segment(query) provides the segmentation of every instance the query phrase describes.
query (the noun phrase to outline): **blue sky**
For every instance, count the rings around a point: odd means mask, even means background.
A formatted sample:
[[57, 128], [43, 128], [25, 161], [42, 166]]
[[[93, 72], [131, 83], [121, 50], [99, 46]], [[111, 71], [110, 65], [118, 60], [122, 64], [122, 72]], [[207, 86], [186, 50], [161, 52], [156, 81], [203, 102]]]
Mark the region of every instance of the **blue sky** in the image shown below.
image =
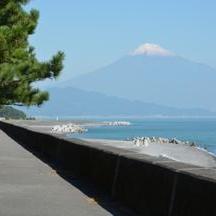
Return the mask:
[[199, 62], [205, 63], [216, 68], [216, 30], [215, 26], [216, 16], [216, 1], [212, 0], [126, 0], [93, 0], [89, 1], [79, 0], [63, 0], [59, 1], [47, 0], [32, 0], [28, 7], [32, 7], [40, 10], [40, 18], [39, 25], [35, 34], [31, 39], [31, 43], [35, 46], [40, 59], [47, 59], [58, 50], [63, 50], [66, 54], [65, 68], [62, 77], [65, 80], [83, 73], [89, 72], [108, 64], [120, 58], [133, 50], [143, 43], [152, 43], [157, 44], [177, 54], [189, 59]]

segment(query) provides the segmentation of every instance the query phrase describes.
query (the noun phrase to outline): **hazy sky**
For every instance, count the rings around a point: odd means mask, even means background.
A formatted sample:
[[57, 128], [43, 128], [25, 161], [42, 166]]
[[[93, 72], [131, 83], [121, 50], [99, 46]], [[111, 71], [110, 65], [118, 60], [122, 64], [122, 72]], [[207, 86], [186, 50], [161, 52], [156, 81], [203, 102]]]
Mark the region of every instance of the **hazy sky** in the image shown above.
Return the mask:
[[63, 0], [59, 1], [53, 0], [33, 0], [29, 6], [39, 9], [41, 15], [39, 25], [35, 34], [31, 39], [32, 44], [36, 47], [36, 51], [41, 59], [46, 59], [57, 50], [63, 50], [66, 54], [65, 69], [63, 75], [63, 80], [83, 73], [88, 72], [112, 62], [131, 52], [140, 45], [144, 43], [152, 43], [157, 44], [177, 54], [195, 61], [206, 63], [216, 68], [216, 30], [215, 26], [216, 18], [216, 0], [108, 0], [76, 0]]

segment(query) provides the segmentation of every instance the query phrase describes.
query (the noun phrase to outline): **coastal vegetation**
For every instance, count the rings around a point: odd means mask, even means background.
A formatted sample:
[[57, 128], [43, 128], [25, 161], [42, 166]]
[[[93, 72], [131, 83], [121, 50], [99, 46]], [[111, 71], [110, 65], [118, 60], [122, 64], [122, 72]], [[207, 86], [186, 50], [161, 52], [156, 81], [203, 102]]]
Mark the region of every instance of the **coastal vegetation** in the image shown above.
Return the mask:
[[0, 108], [0, 118], [11, 119], [26, 119], [26, 114], [22, 111], [16, 109], [10, 106], [3, 106], [1, 107]]
[[33, 9], [29, 11], [25, 10], [24, 6], [31, 1], [27, 0], [1, 0], [0, 3], [0, 105], [17, 105], [21, 106], [25, 105], [29, 106], [34, 105], [39, 105], [48, 100], [49, 96], [47, 91], [42, 91], [36, 87], [35, 82], [42, 81], [46, 79], [56, 79], [60, 74], [63, 68], [64, 53], [60, 51], [47, 61], [41, 61], [37, 59], [35, 49], [29, 43], [29, 36], [33, 34], [37, 26], [39, 16], [39, 12]]

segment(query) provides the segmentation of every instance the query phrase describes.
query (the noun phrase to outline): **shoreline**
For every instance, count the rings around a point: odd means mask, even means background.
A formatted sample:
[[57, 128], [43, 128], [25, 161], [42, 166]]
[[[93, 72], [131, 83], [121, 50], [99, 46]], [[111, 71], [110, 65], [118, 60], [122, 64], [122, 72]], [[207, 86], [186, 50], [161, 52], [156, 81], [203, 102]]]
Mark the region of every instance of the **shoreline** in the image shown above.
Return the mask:
[[82, 120], [91, 119], [114, 119], [156, 119], [197, 119], [207, 119], [211, 118], [215, 119], [216, 117], [215, 115], [139, 115], [141, 116], [137, 115], [82, 115], [60, 116], [47, 116], [43, 115], [45, 116], [33, 116], [37, 119], [35, 120], [44, 121], [55, 121], [57, 117], [58, 117], [59, 121], [71, 120], [75, 120], [77, 119], [79, 120], [84, 119]]
[[[200, 147], [192, 147], [185, 144], [159, 143], [151, 143], [147, 146], [137, 146], [131, 141], [116, 140], [104, 139], [93, 139], [77, 138], [83, 140], [94, 143], [99, 143], [103, 145], [111, 146], [117, 148], [121, 148], [129, 150], [133, 152], [150, 155], [152, 156], [168, 158], [177, 161], [197, 165], [203, 167], [216, 167], [216, 155]], [[61, 125], [65, 124], [72, 123], [79, 125], [82, 127], [99, 127], [104, 125], [103, 122], [79, 120], [67, 120], [61, 121], [63, 120], [57, 121], [51, 120], [47, 121], [41, 120], [32, 120], [34, 121], [29, 120], [28, 121], [18, 120], [8, 121], [8, 122], [34, 130], [39, 132], [43, 132], [51, 134], [51, 130], [53, 126], [57, 125]], [[54, 134], [58, 136], [66, 137], [66, 134]], [[67, 138], [68, 139], [74, 139], [72, 138]]]
[[87, 141], [93, 143], [99, 143], [102, 145], [107, 146], [111, 146], [117, 148], [125, 149], [138, 153], [145, 154], [156, 157], [162, 157], [170, 159], [176, 161], [184, 163], [196, 165], [202, 167], [216, 167], [216, 155], [202, 148], [198, 147], [192, 147], [185, 144], [180, 144], [162, 143], [164, 144], [158, 143], [151, 143], [148, 147], [142, 146], [137, 147], [132, 141], [113, 140], [101, 139], [79, 139], [82, 140]]

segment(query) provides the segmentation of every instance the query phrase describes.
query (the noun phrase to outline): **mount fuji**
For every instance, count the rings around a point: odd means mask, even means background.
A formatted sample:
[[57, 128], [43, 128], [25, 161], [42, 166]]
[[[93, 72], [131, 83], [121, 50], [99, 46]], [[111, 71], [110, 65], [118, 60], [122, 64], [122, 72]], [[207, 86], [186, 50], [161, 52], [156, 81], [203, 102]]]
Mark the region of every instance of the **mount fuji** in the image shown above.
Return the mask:
[[89, 91], [93, 91], [123, 98], [130, 100], [138, 100], [147, 103], [153, 103], [181, 108], [202, 108], [216, 111], [216, 102], [215, 98], [216, 90], [216, 70], [207, 65], [194, 62], [186, 59], [177, 55], [172, 52], [154, 44], [143, 44], [126, 56], [111, 64], [95, 71], [72, 79], [64, 83], [64, 87], [73, 87]]

